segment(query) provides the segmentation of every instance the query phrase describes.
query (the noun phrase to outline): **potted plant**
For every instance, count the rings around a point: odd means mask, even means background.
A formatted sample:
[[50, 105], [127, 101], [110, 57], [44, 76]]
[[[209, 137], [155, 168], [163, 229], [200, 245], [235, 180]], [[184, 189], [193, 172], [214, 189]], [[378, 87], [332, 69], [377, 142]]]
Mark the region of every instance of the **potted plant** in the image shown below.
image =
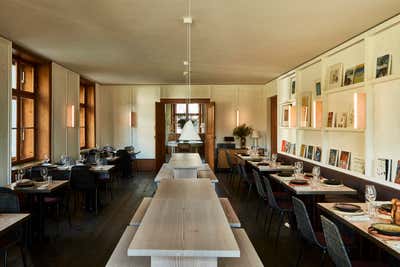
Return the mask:
[[245, 124], [243, 124], [238, 126], [233, 129], [233, 135], [238, 138], [240, 139], [240, 144], [241, 148], [246, 148], [246, 137], [250, 135], [252, 133], [253, 129]]

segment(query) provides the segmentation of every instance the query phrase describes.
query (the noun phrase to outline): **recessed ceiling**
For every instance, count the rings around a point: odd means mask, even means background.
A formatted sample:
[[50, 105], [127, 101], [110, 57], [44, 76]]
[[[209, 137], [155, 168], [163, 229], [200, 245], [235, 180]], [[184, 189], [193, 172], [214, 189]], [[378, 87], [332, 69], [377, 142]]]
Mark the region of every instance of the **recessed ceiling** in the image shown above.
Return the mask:
[[[100, 83], [127, 84], [175, 84], [184, 83], [183, 71], [184, 67], [186, 34], [182, 19], [186, 12], [186, 0], [71, 0], [65, 1], [43, 0], [0, 0], [0, 34], [24, 47], [48, 58]], [[338, 0], [332, 1], [310, 0], [192, 0], [192, 15], [194, 19], [192, 31], [192, 79], [194, 83], [205, 84], [214, 84], [265, 83], [301, 63], [391, 17], [400, 12], [400, 0]]]

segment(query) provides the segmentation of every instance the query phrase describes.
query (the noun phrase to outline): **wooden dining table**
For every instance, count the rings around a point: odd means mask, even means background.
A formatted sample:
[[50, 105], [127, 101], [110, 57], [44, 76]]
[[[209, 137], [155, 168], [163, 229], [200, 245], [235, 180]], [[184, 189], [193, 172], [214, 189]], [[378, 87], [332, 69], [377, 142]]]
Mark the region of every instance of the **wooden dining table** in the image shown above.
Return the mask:
[[44, 198], [50, 194], [63, 189], [69, 184], [69, 180], [54, 180], [50, 183], [46, 182], [33, 182], [33, 186], [29, 187], [17, 187], [15, 182], [11, 184], [5, 186], [9, 188], [18, 193], [37, 196], [38, 203], [39, 209], [39, 238], [42, 240], [45, 234], [44, 211]]
[[209, 179], [163, 179], [160, 183], [151, 203], [143, 218], [142, 222], [128, 248], [128, 256], [151, 256], [151, 267], [181, 266], [179, 267], [193, 266], [216, 267], [220, 257], [240, 257], [240, 251], [216, 193], [212, 187]]
[[175, 179], [176, 178], [197, 178], [197, 170], [202, 167], [203, 163], [199, 154], [197, 153], [174, 153], [168, 163], [168, 166], [173, 170]]
[[23, 223], [29, 219], [30, 215], [29, 213], [0, 213], [0, 236], [4, 235], [6, 233], [22, 223]]
[[238, 153], [236, 154], [235, 154], [238, 159], [248, 164], [259, 172], [262, 173], [272, 173], [286, 171], [291, 171], [295, 168], [291, 165], [285, 165], [279, 162], [275, 162], [275, 163], [269, 160], [266, 160], [266, 158], [261, 156], [243, 156], [242, 154]]
[[[318, 203], [318, 207], [322, 210], [321, 211], [336, 219], [351, 229], [355, 231], [365, 238], [371, 241], [379, 247], [394, 256], [398, 260], [400, 260], [400, 240], [391, 240], [369, 233], [368, 228], [374, 223], [390, 223], [390, 220], [388, 216], [378, 214], [371, 218], [365, 214], [363, 215], [357, 215], [347, 214], [337, 210], [334, 207], [336, 203]], [[350, 203], [352, 204], [360, 206], [362, 210], [366, 213], [367, 211], [367, 207], [366, 203]]]

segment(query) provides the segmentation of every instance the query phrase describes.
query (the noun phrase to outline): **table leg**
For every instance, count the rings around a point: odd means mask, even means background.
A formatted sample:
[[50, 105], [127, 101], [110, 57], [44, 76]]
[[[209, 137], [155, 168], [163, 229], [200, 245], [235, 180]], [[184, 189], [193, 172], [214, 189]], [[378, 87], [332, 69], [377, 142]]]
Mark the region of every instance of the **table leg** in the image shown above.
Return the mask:
[[38, 194], [39, 210], [39, 240], [43, 241], [45, 232], [44, 221], [44, 198], [42, 194]]
[[153, 256], [155, 257], [151, 257], [151, 267], [177, 267], [175, 266], [184, 267], [191, 267], [195, 266], [208, 267], [217, 267], [218, 265], [218, 260], [215, 256], [214, 258], [210, 257], [157, 257]]

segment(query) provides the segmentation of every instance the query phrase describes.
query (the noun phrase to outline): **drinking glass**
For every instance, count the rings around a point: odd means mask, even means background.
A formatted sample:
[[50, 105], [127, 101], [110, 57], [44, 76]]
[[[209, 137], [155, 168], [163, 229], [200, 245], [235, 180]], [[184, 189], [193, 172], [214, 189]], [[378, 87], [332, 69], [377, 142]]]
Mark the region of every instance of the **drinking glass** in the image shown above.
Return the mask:
[[48, 176], [47, 178], [48, 184], [52, 184], [53, 183], [52, 176]]
[[66, 163], [66, 156], [65, 155], [61, 155], [61, 159], [60, 160], [62, 165], [65, 165]]
[[276, 163], [278, 157], [276, 153], [275, 153], [273, 154], [272, 154], [271, 158], [274, 163]]
[[48, 172], [47, 168], [41, 168], [40, 171], [42, 177], [45, 182], [47, 180]]
[[375, 211], [375, 207], [374, 203], [376, 199], [377, 195], [376, 189], [375, 189], [374, 185], [366, 185], [365, 190], [365, 197], [368, 209], [369, 216], [372, 217], [374, 216]]
[[312, 170], [313, 179], [313, 183], [314, 185], [318, 185], [318, 184], [320, 180], [320, 167], [316, 166], [314, 166]]

